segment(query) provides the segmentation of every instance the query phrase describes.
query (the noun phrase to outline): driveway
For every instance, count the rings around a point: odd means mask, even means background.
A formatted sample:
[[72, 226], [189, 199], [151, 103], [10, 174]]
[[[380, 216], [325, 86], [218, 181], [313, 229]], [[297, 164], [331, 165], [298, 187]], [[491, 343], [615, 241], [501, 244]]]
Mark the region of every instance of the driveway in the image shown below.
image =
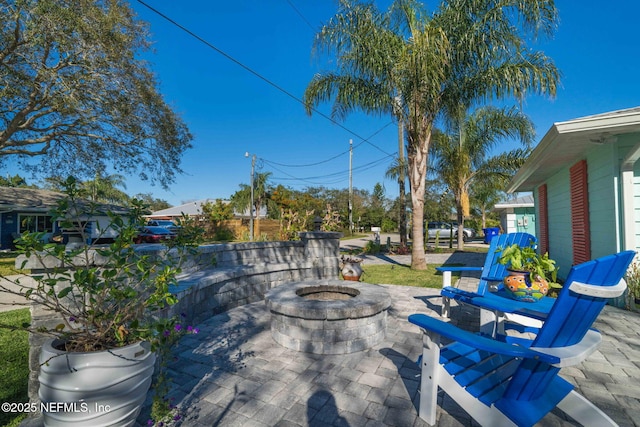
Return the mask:
[[[14, 295], [0, 289], [0, 312], [4, 312], [26, 307], [29, 307], [29, 302], [24, 298]], [[4, 278], [0, 278], [0, 284], [8, 289], [17, 290], [20, 288], [10, 281]], [[28, 285], [29, 283], [33, 283], [30, 278], [26, 277], [22, 279], [22, 285]], [[11, 276], [11, 278], [18, 277], [16, 276]]]

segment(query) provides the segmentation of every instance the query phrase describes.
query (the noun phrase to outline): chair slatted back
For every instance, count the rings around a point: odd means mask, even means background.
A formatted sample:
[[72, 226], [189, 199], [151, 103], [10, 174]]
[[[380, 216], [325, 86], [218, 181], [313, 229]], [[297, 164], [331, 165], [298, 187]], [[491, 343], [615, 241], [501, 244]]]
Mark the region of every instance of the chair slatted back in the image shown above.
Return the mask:
[[[514, 244], [517, 244], [522, 247], [535, 246], [537, 241], [533, 235], [526, 233], [519, 232], [513, 233], [501, 234], [492, 238], [483, 268], [482, 277], [492, 277], [501, 278], [507, 275], [506, 266], [497, 263], [502, 251], [501, 249]], [[481, 278], [479, 284], [477, 293], [483, 295], [488, 292], [489, 282]]]
[[[569, 289], [570, 285], [574, 281], [597, 286], [613, 286], [619, 283], [635, 255], [635, 251], [626, 251], [583, 263], [572, 268], [562, 289], [545, 322], [533, 342], [531, 347], [561, 347], [574, 345], [581, 341], [596, 319], [606, 303], [608, 299], [575, 293]], [[523, 362], [515, 373], [504, 395], [506, 399], [531, 400], [545, 392], [560, 369], [547, 364], [528, 359]]]

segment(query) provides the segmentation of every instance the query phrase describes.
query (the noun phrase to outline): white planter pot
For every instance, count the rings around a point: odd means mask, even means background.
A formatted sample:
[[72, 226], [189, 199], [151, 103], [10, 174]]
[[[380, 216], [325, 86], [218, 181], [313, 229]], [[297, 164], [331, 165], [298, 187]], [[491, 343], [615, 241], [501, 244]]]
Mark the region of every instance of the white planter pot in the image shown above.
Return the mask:
[[49, 406], [49, 412], [43, 412], [45, 426], [130, 426], [134, 424], [151, 383], [156, 355], [151, 352], [149, 343], [143, 342], [112, 350], [80, 353], [62, 351], [55, 348], [54, 340], [50, 340], [43, 345], [40, 357], [41, 368], [39, 378], [40, 386], [38, 394], [45, 407]]
[[351, 263], [345, 263], [341, 270], [342, 275], [345, 280], [355, 281], [359, 281], [360, 278], [363, 272], [362, 268], [360, 264], [355, 262]]

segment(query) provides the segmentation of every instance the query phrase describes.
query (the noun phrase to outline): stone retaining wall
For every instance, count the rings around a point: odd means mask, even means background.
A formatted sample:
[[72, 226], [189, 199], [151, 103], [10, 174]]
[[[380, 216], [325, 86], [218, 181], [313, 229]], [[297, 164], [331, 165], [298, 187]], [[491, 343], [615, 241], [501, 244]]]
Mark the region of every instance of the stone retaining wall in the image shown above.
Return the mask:
[[[186, 314], [188, 321], [194, 325], [214, 315], [239, 306], [264, 299], [265, 292], [274, 287], [287, 282], [322, 278], [333, 279], [339, 276], [339, 241], [340, 233], [326, 232], [305, 232], [300, 234], [301, 241], [272, 242], [202, 245], [185, 262], [178, 286], [170, 290], [177, 295], [179, 302], [165, 310], [164, 315]], [[30, 334], [30, 364], [29, 395], [31, 402], [37, 402], [39, 363], [38, 358], [42, 344], [47, 338]], [[32, 326], [60, 323], [55, 317], [36, 306], [31, 306]], [[139, 250], [153, 256], [171, 256], [162, 245], [141, 245]], [[27, 262], [24, 268], [36, 268]], [[22, 264], [24, 257], [15, 262]], [[96, 256], [96, 264], [101, 263]]]

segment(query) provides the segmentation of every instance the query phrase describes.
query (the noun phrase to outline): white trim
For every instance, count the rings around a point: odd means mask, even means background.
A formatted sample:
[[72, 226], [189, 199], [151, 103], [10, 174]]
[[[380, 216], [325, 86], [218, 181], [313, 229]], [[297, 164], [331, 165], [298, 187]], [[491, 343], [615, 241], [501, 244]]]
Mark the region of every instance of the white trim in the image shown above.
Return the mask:
[[588, 330], [586, 335], [579, 343], [572, 346], [551, 348], [537, 347], [531, 347], [531, 349], [542, 353], [559, 357], [562, 361], [552, 365], [560, 368], [575, 365], [582, 362], [599, 347], [602, 340], [601, 334], [594, 330]]
[[634, 168], [635, 164], [640, 158], [640, 143], [637, 143], [623, 160], [621, 164], [621, 174], [622, 214], [623, 228], [622, 233], [623, 237], [623, 241], [621, 250], [636, 250], [635, 212], [634, 199], [635, 194], [634, 181]]
[[626, 281], [622, 278], [615, 286], [598, 286], [574, 281], [570, 284], [569, 289], [574, 292], [580, 294], [594, 297], [605, 298], [615, 298], [623, 294], [627, 287]]

